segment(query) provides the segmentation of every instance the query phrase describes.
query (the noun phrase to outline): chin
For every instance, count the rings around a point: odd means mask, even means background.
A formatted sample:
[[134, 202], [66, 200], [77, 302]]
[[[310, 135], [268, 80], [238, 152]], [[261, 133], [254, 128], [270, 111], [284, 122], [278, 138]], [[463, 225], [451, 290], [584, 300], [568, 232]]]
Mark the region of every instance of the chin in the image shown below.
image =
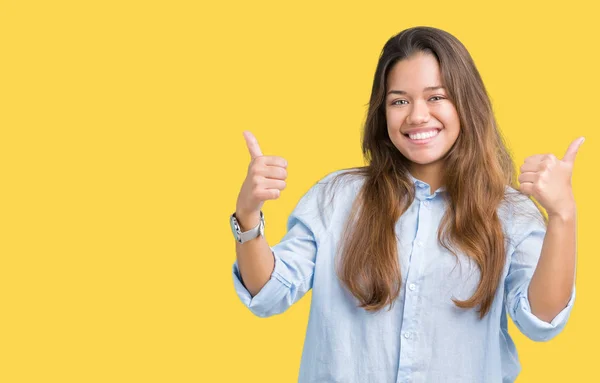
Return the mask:
[[424, 165], [429, 165], [437, 163], [442, 160], [442, 157], [428, 158], [422, 158], [424, 157], [419, 158], [415, 158], [407, 157], [412, 163], [419, 165], [426, 166]]
[[410, 156], [404, 155], [408, 160], [416, 164], [423, 165], [434, 163], [440, 160], [436, 157], [425, 156], [421, 155], [422, 156]]

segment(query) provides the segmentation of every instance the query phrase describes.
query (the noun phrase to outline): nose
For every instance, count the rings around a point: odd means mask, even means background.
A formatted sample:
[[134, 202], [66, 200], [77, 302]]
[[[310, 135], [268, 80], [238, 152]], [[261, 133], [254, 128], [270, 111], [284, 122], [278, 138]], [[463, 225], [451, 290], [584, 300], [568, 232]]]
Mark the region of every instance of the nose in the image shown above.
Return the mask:
[[415, 101], [413, 105], [407, 118], [407, 123], [411, 125], [418, 125], [426, 123], [429, 121], [430, 116], [427, 104], [425, 102]]

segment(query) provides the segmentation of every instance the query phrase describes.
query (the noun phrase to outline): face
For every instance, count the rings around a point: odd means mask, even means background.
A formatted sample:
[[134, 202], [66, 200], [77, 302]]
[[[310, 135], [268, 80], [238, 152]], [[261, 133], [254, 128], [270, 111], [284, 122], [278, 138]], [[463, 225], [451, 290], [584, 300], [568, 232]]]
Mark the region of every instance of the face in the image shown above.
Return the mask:
[[445, 89], [440, 87], [442, 83], [439, 65], [435, 57], [430, 54], [419, 53], [409, 58], [397, 62], [389, 72], [387, 80], [386, 113], [388, 135], [395, 146], [405, 157], [411, 161], [411, 171], [421, 173], [429, 168], [440, 170], [443, 165], [442, 159], [454, 144], [460, 132], [460, 124], [458, 114]]

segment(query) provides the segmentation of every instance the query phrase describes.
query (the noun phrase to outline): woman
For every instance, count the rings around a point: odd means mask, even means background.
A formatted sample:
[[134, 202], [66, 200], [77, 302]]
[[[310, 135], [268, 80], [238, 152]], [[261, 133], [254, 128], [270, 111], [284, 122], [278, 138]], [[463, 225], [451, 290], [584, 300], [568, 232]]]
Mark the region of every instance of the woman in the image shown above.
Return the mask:
[[[516, 185], [514, 165], [498, 129], [484, 84], [468, 51], [453, 35], [433, 27], [414, 27], [401, 32], [385, 43], [375, 74], [362, 144], [367, 166], [334, 172], [321, 179], [303, 196], [288, 219], [286, 236], [271, 248], [261, 234], [265, 226], [261, 210], [264, 201], [277, 198], [285, 185], [287, 163], [281, 157], [263, 156], [252, 134], [244, 132], [252, 159], [231, 220], [238, 241], [233, 272], [236, 291], [242, 302], [260, 318], [282, 313], [312, 288], [312, 301], [299, 378], [299, 382], [514, 382], [520, 370], [517, 353], [507, 330], [507, 313], [526, 336], [539, 342], [551, 339], [564, 328], [575, 298], [576, 209], [571, 186], [572, 163], [583, 139], [574, 140], [562, 160], [548, 154], [529, 157], [521, 167], [520, 186]], [[529, 197], [533, 196], [548, 213], [547, 220]]]

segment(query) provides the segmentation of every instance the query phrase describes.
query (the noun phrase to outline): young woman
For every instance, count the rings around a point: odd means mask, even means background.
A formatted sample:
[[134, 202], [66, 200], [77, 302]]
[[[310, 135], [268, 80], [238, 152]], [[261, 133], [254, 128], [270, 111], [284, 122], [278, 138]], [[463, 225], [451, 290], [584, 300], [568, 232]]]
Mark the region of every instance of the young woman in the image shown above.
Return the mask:
[[[514, 165], [498, 129], [484, 84], [468, 51], [452, 34], [431, 27], [415, 27], [403, 31], [386, 42], [376, 69], [362, 144], [368, 166], [332, 172], [319, 181], [301, 198], [287, 222], [287, 233], [277, 245], [270, 247], [263, 236], [264, 220], [261, 209], [264, 201], [278, 198], [287, 176], [285, 159], [275, 156], [263, 156], [254, 136], [244, 132], [252, 159], [231, 220], [236, 239], [237, 259], [233, 267], [234, 286], [240, 299], [256, 316], [265, 317], [283, 312], [313, 288], [310, 314], [298, 381], [303, 382], [514, 382], [520, 370], [517, 352], [507, 330], [507, 313], [526, 336], [540, 342], [556, 336], [566, 324], [575, 298], [576, 207], [570, 183], [575, 154], [584, 139], [574, 140], [561, 160], [551, 155], [536, 155], [526, 159], [516, 185]], [[547, 212], [547, 219], [529, 197], [533, 196]]]

